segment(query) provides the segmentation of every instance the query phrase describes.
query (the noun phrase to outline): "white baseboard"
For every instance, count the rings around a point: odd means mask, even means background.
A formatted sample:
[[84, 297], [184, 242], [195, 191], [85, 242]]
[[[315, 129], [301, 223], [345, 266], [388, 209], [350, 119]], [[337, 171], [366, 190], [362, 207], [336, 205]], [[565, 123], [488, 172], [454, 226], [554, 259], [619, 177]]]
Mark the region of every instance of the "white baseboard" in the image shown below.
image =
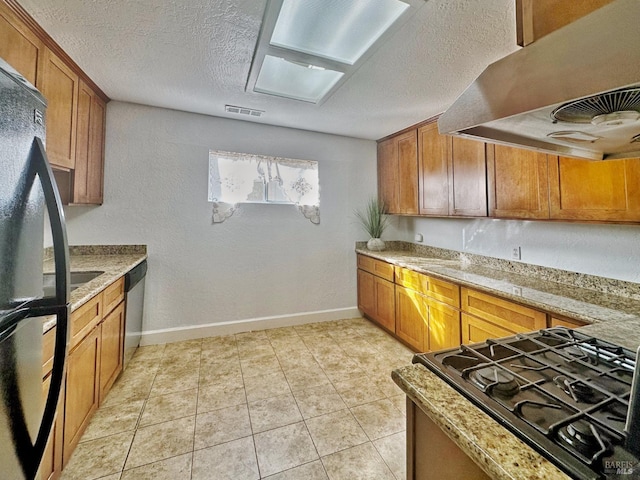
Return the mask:
[[142, 332], [140, 346], [175, 342], [221, 335], [226, 335], [250, 331], [292, 326], [318, 322], [337, 320], [361, 317], [360, 311], [355, 307], [345, 308], [266, 317], [190, 326]]

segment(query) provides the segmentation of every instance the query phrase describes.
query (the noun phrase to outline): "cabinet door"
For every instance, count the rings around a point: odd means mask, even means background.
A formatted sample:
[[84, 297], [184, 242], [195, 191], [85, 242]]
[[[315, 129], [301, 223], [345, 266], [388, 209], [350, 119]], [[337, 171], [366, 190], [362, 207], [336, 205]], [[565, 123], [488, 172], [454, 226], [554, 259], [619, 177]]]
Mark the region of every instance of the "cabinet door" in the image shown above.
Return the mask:
[[399, 196], [399, 214], [418, 214], [418, 171], [417, 148], [417, 134], [415, 129], [399, 136], [395, 139], [397, 144], [398, 166]]
[[428, 304], [429, 309], [428, 340], [428, 349], [434, 351], [459, 346], [461, 342], [461, 332], [460, 313], [453, 308], [435, 300], [429, 299]]
[[513, 335], [518, 332], [511, 331], [503, 327], [469, 315], [464, 313], [461, 314], [462, 336], [462, 343], [465, 344], [482, 342], [490, 338], [499, 338]]
[[376, 320], [380, 325], [391, 332], [395, 332], [395, 284], [378, 277], [374, 277], [375, 288], [376, 312]]
[[423, 126], [418, 129], [418, 153], [419, 175], [419, 214], [424, 215], [449, 215], [449, 192], [448, 138], [438, 132], [437, 121]]
[[588, 324], [579, 320], [569, 319], [563, 319], [554, 317], [550, 317], [550, 327], [556, 327], [560, 326], [569, 328], [573, 329], [581, 327]]
[[396, 214], [400, 213], [399, 196], [399, 188], [397, 146], [394, 137], [378, 144], [377, 157], [378, 167], [378, 190], [379, 200], [384, 203], [388, 214]]
[[451, 137], [449, 144], [449, 176], [450, 180], [449, 201], [449, 214], [453, 216], [487, 216], [486, 156], [485, 151], [485, 143], [458, 137]]
[[100, 402], [102, 402], [111, 387], [122, 370], [123, 362], [123, 343], [125, 312], [125, 303], [121, 302], [110, 314], [106, 316], [101, 325], [101, 336], [100, 379]]
[[4, 2], [0, 2], [0, 57], [6, 61], [32, 84], [36, 85], [43, 63], [44, 46], [42, 42], [9, 8]]
[[375, 316], [376, 310], [375, 288], [374, 275], [371, 274], [360, 269], [357, 270], [357, 284], [358, 308], [364, 313], [369, 316]]
[[98, 326], [69, 354], [66, 384], [64, 427], [64, 444], [63, 455], [64, 465], [66, 465], [81, 436], [98, 406], [100, 385], [99, 379], [100, 363], [100, 326]]
[[640, 221], [640, 159], [598, 161], [589, 161], [563, 157], [554, 157], [554, 161], [550, 162], [550, 201], [551, 219], [618, 221]]
[[429, 349], [426, 340], [426, 333], [428, 329], [428, 309], [425, 297], [414, 290], [399, 286], [396, 286], [395, 290], [396, 296], [395, 300], [396, 312], [396, 319], [395, 332], [397, 336], [418, 351], [425, 351]]
[[79, 87], [77, 121], [75, 166], [73, 188], [73, 203], [80, 204], [101, 204], [103, 200], [104, 133], [105, 121], [105, 103], [81, 80]]
[[[52, 480], [56, 478], [60, 475], [62, 468], [62, 440], [62, 428], [61, 415], [56, 414], [56, 418], [39, 468], [37, 478], [40, 480]], [[43, 381], [43, 406], [46, 401], [52, 376], [48, 375]], [[59, 404], [63, 406], [64, 388], [60, 395], [60, 400]], [[59, 405], [58, 411], [62, 411]]]
[[548, 164], [547, 155], [539, 152], [499, 145], [487, 145], [489, 200], [489, 216], [494, 217], [532, 219], [549, 219], [549, 197]]
[[77, 107], [79, 83], [79, 78], [70, 68], [49, 49], [45, 49], [43, 72], [42, 78], [38, 82], [38, 87], [48, 102], [46, 118], [46, 149], [51, 164], [62, 168], [73, 169], [75, 165], [76, 136]]

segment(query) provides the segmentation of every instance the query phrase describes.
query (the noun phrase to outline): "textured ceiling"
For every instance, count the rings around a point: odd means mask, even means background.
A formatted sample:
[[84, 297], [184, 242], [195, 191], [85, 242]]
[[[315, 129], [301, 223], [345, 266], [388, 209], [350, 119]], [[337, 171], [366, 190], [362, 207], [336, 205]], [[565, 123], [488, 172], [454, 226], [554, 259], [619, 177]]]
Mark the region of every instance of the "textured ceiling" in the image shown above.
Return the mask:
[[321, 106], [244, 91], [267, 0], [19, 0], [21, 4], [111, 99], [243, 120], [248, 117], [224, 113], [225, 103], [266, 111], [263, 117], [251, 121], [369, 139], [378, 139], [443, 111], [488, 64], [516, 50], [514, 0], [411, 0], [419, 7], [414, 16], [383, 45]]

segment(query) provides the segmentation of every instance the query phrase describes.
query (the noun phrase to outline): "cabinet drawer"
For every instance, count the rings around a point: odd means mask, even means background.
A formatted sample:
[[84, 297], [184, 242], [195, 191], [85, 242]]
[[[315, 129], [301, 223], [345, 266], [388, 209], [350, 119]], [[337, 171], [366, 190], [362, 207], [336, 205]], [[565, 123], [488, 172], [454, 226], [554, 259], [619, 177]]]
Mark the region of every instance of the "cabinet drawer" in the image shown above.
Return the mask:
[[496, 324], [463, 313], [461, 314], [462, 336], [462, 343], [466, 344], [482, 342], [490, 338], [499, 338], [513, 335], [524, 331], [525, 330], [516, 331], [512, 331]]
[[71, 314], [71, 338], [69, 348], [70, 349], [79, 343], [102, 319], [102, 309], [103, 305], [102, 298], [102, 293], [100, 293], [87, 302]]
[[463, 311], [502, 327], [513, 332], [523, 332], [546, 328], [546, 314], [493, 296], [468, 289], [463, 287], [461, 291], [462, 309]]
[[549, 324], [550, 327], [556, 327], [561, 326], [569, 328], [578, 328], [582, 326], [589, 325], [586, 323], [579, 320], [570, 319], [566, 319], [551, 317]]
[[429, 287], [427, 295], [448, 305], [456, 308], [460, 308], [460, 286], [441, 280], [429, 277]]
[[44, 378], [51, 372], [53, 364], [53, 359], [55, 346], [56, 328], [55, 326], [43, 335], [43, 359], [42, 366], [43, 364], [43, 369], [42, 373]]
[[112, 311], [124, 298], [124, 277], [122, 277], [109, 286], [104, 289], [103, 294], [103, 315], [105, 315]]
[[394, 266], [386, 262], [369, 257], [368, 256], [359, 254], [357, 258], [358, 264], [358, 268], [362, 269], [391, 282], [394, 282]]
[[401, 267], [395, 266], [395, 283], [402, 286], [419, 292], [425, 294], [429, 291], [429, 277], [421, 273]]

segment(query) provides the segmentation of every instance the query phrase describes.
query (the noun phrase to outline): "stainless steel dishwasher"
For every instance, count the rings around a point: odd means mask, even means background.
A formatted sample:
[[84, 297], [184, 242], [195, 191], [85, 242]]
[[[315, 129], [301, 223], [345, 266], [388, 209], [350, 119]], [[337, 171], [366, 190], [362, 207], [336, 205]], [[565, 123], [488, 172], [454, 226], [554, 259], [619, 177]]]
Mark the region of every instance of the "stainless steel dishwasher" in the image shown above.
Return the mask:
[[145, 284], [145, 278], [147, 270], [147, 261], [145, 260], [125, 274], [126, 311], [125, 326], [124, 353], [124, 368], [126, 368], [128, 363], [138, 347], [140, 342], [142, 329], [144, 298]]

